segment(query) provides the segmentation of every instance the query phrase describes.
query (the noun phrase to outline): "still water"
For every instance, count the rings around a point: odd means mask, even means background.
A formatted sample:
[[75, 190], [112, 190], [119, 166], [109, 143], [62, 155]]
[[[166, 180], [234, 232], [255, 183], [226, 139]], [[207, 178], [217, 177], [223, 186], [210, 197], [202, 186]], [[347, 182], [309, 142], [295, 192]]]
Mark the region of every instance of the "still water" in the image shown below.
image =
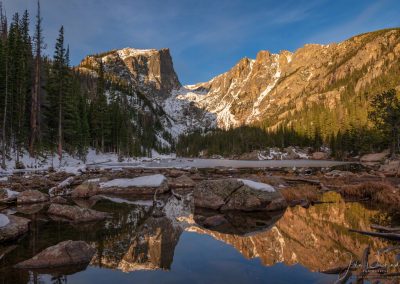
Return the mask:
[[[354, 203], [346, 203], [336, 194], [331, 193], [324, 195], [323, 200], [333, 202], [316, 205], [307, 209], [300, 207], [289, 208], [284, 212], [279, 212], [269, 215], [261, 214], [228, 214], [224, 217], [230, 222], [222, 226], [207, 228], [201, 225], [205, 217], [216, 213], [196, 210], [190, 201], [190, 196], [180, 200], [173, 196], [165, 197], [163, 215], [155, 217], [150, 214], [151, 202], [130, 200], [123, 204], [120, 199], [113, 200], [105, 199], [96, 202], [76, 201], [79, 205], [113, 213], [111, 219], [93, 224], [74, 224], [50, 219], [46, 214], [45, 204], [35, 208], [14, 207], [6, 209], [18, 215], [31, 218], [34, 224], [28, 235], [18, 242], [0, 246], [0, 255], [9, 248], [13, 249], [0, 260], [0, 283], [181, 283], [334, 283], [338, 276], [325, 274], [318, 272], [334, 267], [346, 265], [353, 259], [359, 259], [367, 245], [371, 246], [371, 262], [392, 263], [398, 258], [395, 251], [388, 253], [377, 253], [380, 249], [394, 245], [388, 241], [348, 232], [347, 228], [369, 230], [370, 223], [391, 224], [398, 222], [397, 212], [374, 208], [367, 204]], [[15, 264], [31, 257], [46, 248], [65, 240], [84, 240], [96, 248], [96, 254], [88, 265], [60, 270], [39, 271], [19, 270], [12, 268]]]

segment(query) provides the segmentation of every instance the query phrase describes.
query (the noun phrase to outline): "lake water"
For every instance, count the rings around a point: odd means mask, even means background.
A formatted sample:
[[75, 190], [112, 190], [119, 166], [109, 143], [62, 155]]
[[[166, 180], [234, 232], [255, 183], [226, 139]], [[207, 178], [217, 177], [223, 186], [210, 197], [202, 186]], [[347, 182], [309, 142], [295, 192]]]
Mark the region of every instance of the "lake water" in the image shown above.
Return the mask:
[[[228, 225], [206, 228], [201, 225], [205, 217], [216, 213], [194, 209], [189, 198], [177, 199], [173, 196], [163, 198], [165, 215], [158, 217], [152, 217], [149, 203], [132, 200], [128, 203], [116, 203], [110, 200], [100, 200], [95, 204], [79, 200], [79, 206], [90, 206], [94, 209], [113, 213], [112, 219], [92, 224], [74, 224], [51, 220], [45, 213], [46, 207], [27, 208], [21, 207], [8, 209], [33, 220], [33, 226], [27, 236], [18, 242], [0, 246], [0, 256], [9, 246], [14, 248], [0, 260], [0, 283], [183, 283], [332, 283], [337, 279], [338, 275], [329, 275], [317, 272], [330, 268], [347, 265], [351, 259], [359, 259], [367, 245], [371, 246], [371, 262], [392, 263], [399, 257], [395, 252], [377, 254], [378, 250], [394, 244], [384, 240], [363, 236], [349, 232], [348, 228], [368, 230], [371, 223], [398, 224], [398, 216], [396, 211], [373, 208], [367, 204], [353, 203], [345, 203], [337, 194], [329, 193], [324, 195], [323, 200], [334, 202], [316, 205], [307, 209], [300, 207], [289, 208], [284, 212], [277, 212], [273, 214], [227, 214]], [[84, 267], [71, 267], [67, 270], [36, 271], [16, 270], [13, 265], [32, 256], [48, 247], [68, 239], [75, 240], [84, 240], [96, 248], [96, 254], [89, 265]]]

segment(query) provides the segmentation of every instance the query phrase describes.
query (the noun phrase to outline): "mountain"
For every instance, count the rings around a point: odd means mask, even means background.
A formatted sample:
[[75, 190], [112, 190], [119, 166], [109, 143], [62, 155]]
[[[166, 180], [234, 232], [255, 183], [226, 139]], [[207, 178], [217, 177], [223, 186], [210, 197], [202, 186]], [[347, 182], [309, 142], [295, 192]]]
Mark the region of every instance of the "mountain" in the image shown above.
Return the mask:
[[228, 128], [246, 125], [259, 125], [273, 130], [280, 125], [291, 126], [307, 134], [319, 128], [324, 135], [355, 125], [363, 126], [367, 124], [367, 112], [370, 95], [399, 85], [400, 65], [400, 29], [387, 29], [355, 36], [340, 43], [334, 43], [327, 45], [307, 44], [294, 52], [282, 51], [278, 54], [273, 54], [268, 51], [260, 51], [255, 59], [243, 58], [232, 69], [206, 82], [188, 86], [182, 86], [174, 69], [169, 49], [154, 50], [156, 49], [143, 50], [128, 48], [85, 57], [78, 69], [95, 71], [101, 61], [109, 78], [126, 82], [162, 110], [161, 121], [165, 129], [174, 137], [197, 129]]

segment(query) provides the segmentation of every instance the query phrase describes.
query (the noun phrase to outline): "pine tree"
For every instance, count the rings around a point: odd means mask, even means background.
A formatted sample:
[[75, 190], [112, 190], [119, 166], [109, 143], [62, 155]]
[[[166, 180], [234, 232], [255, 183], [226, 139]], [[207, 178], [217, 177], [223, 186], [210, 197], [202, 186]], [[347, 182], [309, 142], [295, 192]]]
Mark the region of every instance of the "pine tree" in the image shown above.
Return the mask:
[[42, 28], [42, 20], [40, 12], [40, 3], [38, 0], [37, 5], [37, 10], [35, 32], [33, 40], [35, 51], [34, 78], [33, 83], [31, 100], [30, 107], [30, 132], [29, 151], [31, 156], [35, 155], [35, 145], [37, 141], [40, 141], [41, 133], [40, 120], [41, 122], [41, 93], [42, 85], [41, 87], [42, 59], [42, 51], [45, 47], [44, 44]]

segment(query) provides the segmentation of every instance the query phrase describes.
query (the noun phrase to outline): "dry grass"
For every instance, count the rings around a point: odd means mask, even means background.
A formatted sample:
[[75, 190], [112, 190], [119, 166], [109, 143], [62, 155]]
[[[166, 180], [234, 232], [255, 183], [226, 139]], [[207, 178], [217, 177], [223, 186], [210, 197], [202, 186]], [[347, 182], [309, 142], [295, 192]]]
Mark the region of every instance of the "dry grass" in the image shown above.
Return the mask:
[[369, 199], [375, 202], [383, 204], [396, 205], [400, 205], [400, 192], [396, 188], [391, 185], [387, 183], [381, 182], [367, 182], [356, 185], [349, 185], [341, 188], [340, 193], [345, 197], [360, 199]]
[[288, 202], [296, 200], [301, 200], [316, 201], [320, 199], [320, 195], [318, 187], [313, 185], [299, 185], [297, 186], [284, 188], [280, 190], [280, 191], [286, 200]]

